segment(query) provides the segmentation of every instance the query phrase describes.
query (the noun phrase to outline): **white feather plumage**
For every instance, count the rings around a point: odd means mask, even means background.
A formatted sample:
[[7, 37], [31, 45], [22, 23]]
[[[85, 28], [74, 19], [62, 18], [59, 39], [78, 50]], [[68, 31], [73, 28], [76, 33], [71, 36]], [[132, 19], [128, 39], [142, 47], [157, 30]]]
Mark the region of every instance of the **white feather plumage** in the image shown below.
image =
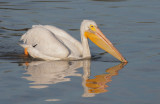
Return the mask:
[[54, 26], [46, 25], [33, 25], [32, 28], [27, 31], [21, 38], [24, 44], [20, 44], [23, 48], [27, 48], [27, 50], [30, 56], [31, 56], [34, 58], [38, 58], [46, 60], [53, 60], [72, 59], [78, 59], [91, 57], [89, 48], [88, 41], [85, 37], [84, 39], [84, 31], [90, 29], [87, 27], [91, 24], [95, 25], [97, 26], [95, 22], [91, 20], [84, 20], [81, 25], [81, 36], [82, 44], [77, 40], [71, 36], [66, 32], [65, 31]]

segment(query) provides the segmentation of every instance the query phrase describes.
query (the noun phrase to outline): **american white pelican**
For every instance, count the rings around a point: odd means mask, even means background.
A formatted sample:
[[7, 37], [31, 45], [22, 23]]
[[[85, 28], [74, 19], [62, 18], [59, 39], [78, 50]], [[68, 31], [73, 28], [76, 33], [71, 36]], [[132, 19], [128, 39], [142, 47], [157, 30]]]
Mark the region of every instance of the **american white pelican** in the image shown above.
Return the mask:
[[98, 27], [96, 23], [94, 21], [90, 20], [83, 20], [81, 24], [80, 30], [81, 34], [81, 43], [77, 40], [71, 36], [66, 32], [56, 27], [48, 25], [35, 25], [22, 36], [21, 39], [22, 40], [24, 44], [21, 44], [21, 45], [25, 50], [25, 54], [28, 55], [28, 54], [34, 58], [38, 58], [46, 60], [58, 60], [73, 59], [77, 59], [90, 58], [91, 56], [88, 42], [88, 38], [94, 43], [98, 46], [112, 55], [119, 60], [123, 62], [127, 62], [127, 61], [113, 45], [104, 35]]

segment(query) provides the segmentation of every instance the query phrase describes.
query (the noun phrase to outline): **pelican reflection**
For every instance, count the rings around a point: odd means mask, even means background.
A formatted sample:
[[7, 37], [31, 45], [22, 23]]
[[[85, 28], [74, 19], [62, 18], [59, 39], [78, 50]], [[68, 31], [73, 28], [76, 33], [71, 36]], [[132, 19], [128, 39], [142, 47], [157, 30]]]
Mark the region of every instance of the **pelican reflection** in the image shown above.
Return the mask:
[[[99, 93], [103, 93], [108, 91], [107, 88], [108, 87], [107, 83], [112, 81], [112, 77], [118, 75], [118, 71], [122, 69], [126, 64], [127, 63], [121, 63], [117, 65], [110, 68], [106, 69], [106, 72], [107, 73], [94, 76], [96, 78], [91, 79], [89, 78], [90, 76], [90, 67], [91, 63], [90, 60], [82, 60], [80, 61], [34, 61], [30, 63], [26, 63], [26, 72], [23, 74], [27, 74], [22, 78], [24, 78], [28, 80], [33, 82], [29, 83], [30, 84], [31, 84], [30, 88], [34, 88], [38, 89], [43, 88], [47, 88], [49, 84], [56, 84], [62, 82], [70, 81], [71, 79], [70, 80], [69, 76], [77, 76], [82, 77], [82, 85], [84, 89], [84, 93], [83, 93], [82, 97], [92, 97]], [[83, 68], [83, 74], [79, 73], [75, 70], [79, 68]]]
[[70, 81], [70, 78], [67, 78], [67, 76], [81, 76], [81, 74], [77, 73], [76, 69], [80, 68], [81, 66], [82, 68], [82, 61], [70, 61], [72, 62], [66, 61], [34, 61], [30, 63], [27, 63], [26, 66], [27, 66], [25, 70], [28, 72], [23, 73], [31, 76], [28, 76], [22, 77], [30, 81], [33, 81], [30, 84], [34, 85], [29, 87], [31, 88], [44, 88], [48, 87], [48, 84], [57, 84], [55, 83]]

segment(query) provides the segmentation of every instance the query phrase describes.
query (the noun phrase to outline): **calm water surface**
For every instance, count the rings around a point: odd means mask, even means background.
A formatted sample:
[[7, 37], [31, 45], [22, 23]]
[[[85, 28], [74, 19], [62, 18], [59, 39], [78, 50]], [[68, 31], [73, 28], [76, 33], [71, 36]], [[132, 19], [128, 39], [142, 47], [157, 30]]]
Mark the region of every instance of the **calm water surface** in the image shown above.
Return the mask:
[[[159, 104], [160, 102], [160, 58], [160, 0], [78, 0], [24, 0], [0, 0], [0, 103], [3, 104], [68, 104], [145, 104]], [[39, 24], [44, 24], [54, 25], [65, 30], [78, 40], [80, 40], [80, 34], [79, 30], [80, 24], [83, 19], [90, 19], [95, 20], [103, 32], [126, 58], [130, 62], [127, 64], [121, 63], [111, 56], [90, 42], [91, 53], [93, 55], [91, 60], [71, 61], [42, 61], [34, 60], [30, 58], [24, 57], [22, 48], [18, 45], [19, 39], [23, 33], [25, 33], [32, 25]]]

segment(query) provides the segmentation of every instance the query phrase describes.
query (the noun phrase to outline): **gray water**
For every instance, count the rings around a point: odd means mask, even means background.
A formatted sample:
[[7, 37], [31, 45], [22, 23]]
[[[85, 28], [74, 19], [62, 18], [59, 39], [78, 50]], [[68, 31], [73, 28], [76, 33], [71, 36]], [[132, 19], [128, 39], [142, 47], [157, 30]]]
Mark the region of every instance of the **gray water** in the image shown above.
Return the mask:
[[[160, 55], [160, 4], [160, 0], [45, 0], [0, 0], [0, 104], [63, 104], [137, 104], [160, 104], [160, 98]], [[90, 41], [90, 45], [92, 56], [92, 60], [70, 61], [50, 61], [50, 62], [34, 60], [23, 55], [23, 49], [18, 45], [20, 37], [33, 25], [38, 24], [44, 24], [53, 25], [63, 29], [80, 41], [80, 34], [79, 30], [80, 24], [83, 19], [90, 19], [94, 20], [102, 31], [129, 62], [128, 64], [121, 63], [107, 53], [100, 49]]]

